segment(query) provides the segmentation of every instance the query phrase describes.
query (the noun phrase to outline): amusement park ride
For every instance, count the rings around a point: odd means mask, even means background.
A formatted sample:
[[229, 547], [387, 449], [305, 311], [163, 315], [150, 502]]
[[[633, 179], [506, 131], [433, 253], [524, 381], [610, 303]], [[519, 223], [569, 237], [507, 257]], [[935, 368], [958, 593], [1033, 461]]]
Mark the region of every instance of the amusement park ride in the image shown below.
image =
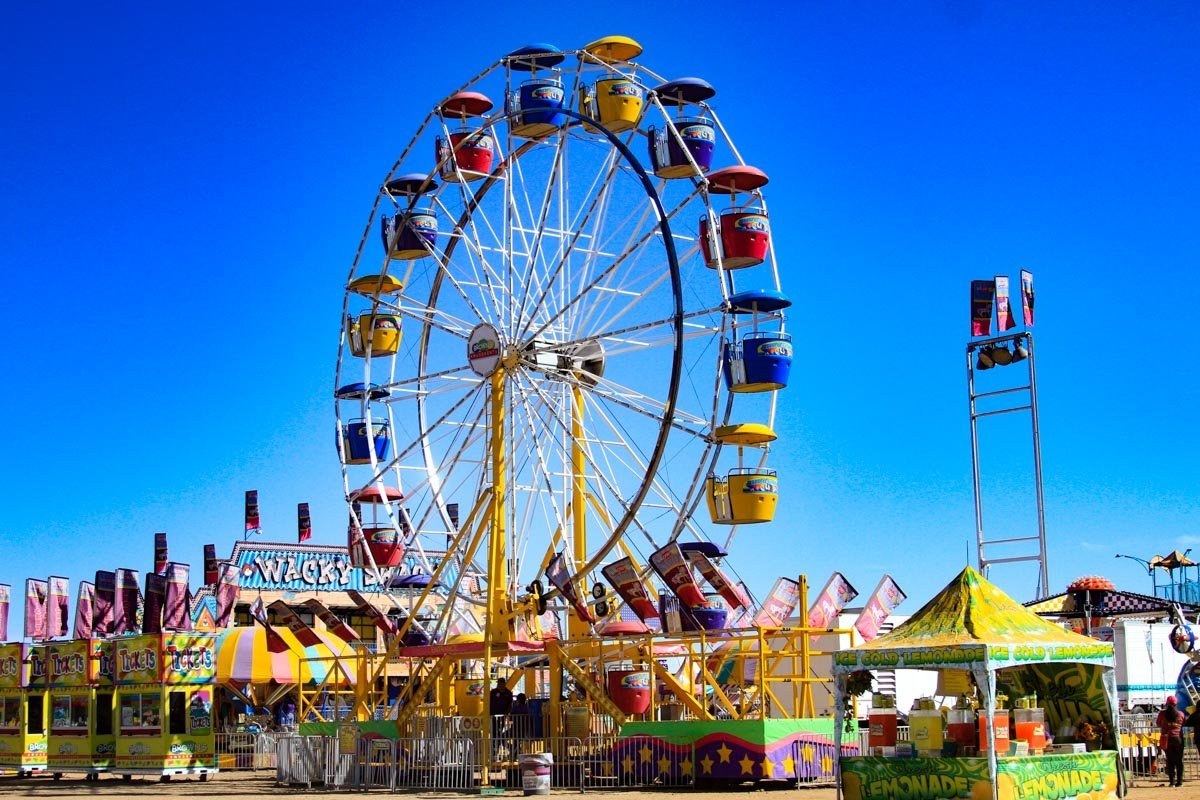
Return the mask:
[[[352, 692], [353, 718], [391, 720], [403, 731], [425, 716], [476, 718], [488, 753], [487, 690], [496, 678], [547, 699], [550, 735], [593, 713], [623, 721], [661, 719], [666, 701], [697, 720], [813, 716], [806, 629], [779, 629], [805, 594], [757, 607], [724, 560], [740, 528], [773, 521], [778, 494], [777, 474], [766, 466], [778, 394], [787, 384], [793, 354], [763, 192], [769, 176], [745, 162], [710, 105], [716, 89], [698, 77], [668, 80], [636, 62], [642, 46], [616, 35], [568, 52], [543, 43], [516, 49], [451, 93], [427, 116], [386, 176], [371, 211], [347, 281], [335, 393], [352, 562], [377, 577], [402, 621], [387, 653], [356, 655], [354, 688], [322, 687], [323, 692]], [[771, 687], [781, 680], [798, 688], [780, 704]], [[407, 676], [399, 697], [384, 690], [390, 676]], [[401, 575], [397, 565], [415, 558], [418, 568]]]

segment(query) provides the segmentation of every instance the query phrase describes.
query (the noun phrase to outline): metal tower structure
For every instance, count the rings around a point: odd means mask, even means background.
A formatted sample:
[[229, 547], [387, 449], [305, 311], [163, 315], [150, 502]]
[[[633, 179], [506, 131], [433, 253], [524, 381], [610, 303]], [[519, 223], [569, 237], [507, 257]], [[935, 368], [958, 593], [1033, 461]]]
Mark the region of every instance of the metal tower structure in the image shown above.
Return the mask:
[[[992, 564], [1020, 562], [1038, 562], [1037, 598], [1047, 597], [1049, 589], [1037, 395], [1034, 339], [1031, 332], [1026, 330], [994, 337], [974, 339], [968, 342], [966, 349], [970, 418], [973, 481], [979, 569], [986, 577]], [[985, 529], [981, 481], [979, 427], [981, 420], [1012, 413], [1029, 413], [1031, 425], [1037, 530], [1035, 534], [990, 538]], [[1017, 385], [983, 392], [976, 392], [976, 370], [993, 367], [983, 365], [992, 363], [1003, 368], [1001, 374], [1014, 376]], [[1004, 398], [997, 403], [1001, 407], [980, 411], [978, 401], [993, 397]], [[992, 356], [1001, 350], [1009, 354], [993, 360]], [[1006, 554], [992, 556], [1000, 545]], [[1023, 375], [1018, 366], [1023, 363], [1026, 368]]]

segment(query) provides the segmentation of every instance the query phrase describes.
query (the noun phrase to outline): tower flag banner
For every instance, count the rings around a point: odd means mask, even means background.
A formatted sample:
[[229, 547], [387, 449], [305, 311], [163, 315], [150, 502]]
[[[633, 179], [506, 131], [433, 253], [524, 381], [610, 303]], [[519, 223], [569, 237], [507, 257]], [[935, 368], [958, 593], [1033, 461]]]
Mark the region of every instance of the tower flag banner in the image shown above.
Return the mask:
[[163, 575], [169, 559], [168, 552], [167, 534], [164, 532], [158, 532], [154, 534], [154, 572]]
[[298, 542], [302, 543], [312, 538], [312, 528], [309, 503], [298, 503]]
[[571, 580], [570, 574], [566, 566], [565, 555], [563, 551], [554, 556], [544, 572], [548, 581], [561, 592], [576, 611], [581, 619], [589, 624], [596, 621], [587, 605], [583, 603], [576, 589]]
[[782, 627], [795, 610], [799, 600], [799, 583], [789, 578], [779, 577], [774, 585], [770, 593], [753, 619], [754, 624], [763, 627]]
[[865, 641], [870, 641], [878, 636], [887, 617], [906, 599], [906, 595], [889, 575], [885, 574], [882, 578], [855, 624], [856, 629]]
[[25, 637], [34, 641], [46, 639], [46, 609], [48, 593], [47, 581], [31, 578], [26, 580], [25, 614], [24, 625]]
[[1022, 301], [1023, 320], [1026, 327], [1032, 327], [1034, 324], [1034, 298], [1033, 277], [1032, 273], [1026, 270], [1021, 270], [1020, 275], [1020, 286]]
[[[91, 582], [81, 581], [79, 585], [73, 635], [73, 639], [90, 639], [93, 635], [93, 613], [95, 602], [95, 585]], [[5, 637], [0, 633], [0, 641]]]
[[48, 580], [48, 593], [47, 638], [64, 637], [68, 635], [70, 621], [69, 616], [69, 578], [57, 576], [51, 576]]
[[257, 490], [247, 490], [245, 494], [245, 528], [246, 532], [261, 532], [258, 498], [258, 494]]
[[971, 324], [972, 336], [986, 336], [990, 334], [993, 308], [996, 291], [995, 282], [988, 280], [976, 280], [971, 282]]
[[115, 580], [115, 573], [111, 571], [96, 571], [95, 576], [95, 604], [93, 612], [93, 635], [100, 637], [111, 635], [114, 630]]
[[174, 562], [167, 562], [165, 578], [165, 593], [163, 627], [175, 631], [192, 631], [192, 620], [189, 612], [190, 598], [190, 565]]
[[635, 614], [644, 622], [650, 619], [659, 617], [659, 613], [640, 578], [631, 558], [627, 557], [602, 568], [601, 572], [613, 587], [616, 592]]
[[0, 584], [0, 643], [8, 640], [8, 629], [9, 611], [11, 603], [11, 585], [5, 584]]
[[1009, 280], [1008, 276], [996, 276], [994, 280], [996, 295], [995, 305], [996, 307], [997, 327], [1000, 333], [1014, 328], [1017, 324], [1012, 311], [1010, 299]]
[[687, 609], [695, 608], [704, 602], [704, 596], [696, 583], [684, 554], [677, 543], [671, 542], [653, 553], [649, 558], [651, 566]]
[[838, 616], [848, 603], [858, 596], [858, 592], [841, 573], [835, 571], [830, 577], [809, 612], [808, 621], [808, 628], [825, 629], [832, 628]]

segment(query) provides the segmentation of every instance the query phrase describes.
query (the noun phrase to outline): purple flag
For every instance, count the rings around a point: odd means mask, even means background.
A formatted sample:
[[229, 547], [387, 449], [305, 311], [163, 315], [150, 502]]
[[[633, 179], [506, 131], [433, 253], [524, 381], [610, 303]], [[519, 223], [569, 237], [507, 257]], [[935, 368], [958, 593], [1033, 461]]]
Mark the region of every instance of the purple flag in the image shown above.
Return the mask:
[[69, 578], [57, 576], [51, 576], [48, 580], [48, 597], [46, 638], [66, 637], [69, 629]]
[[1009, 287], [1009, 278], [1005, 276], [996, 276], [994, 280], [996, 293], [995, 305], [998, 331], [1003, 332], [1011, 329], [1017, 325], [1012, 312]]
[[[73, 634], [74, 639], [87, 639], [93, 636], [93, 614], [95, 591], [94, 583], [81, 581], [79, 585]], [[5, 638], [0, 635], [0, 639]]]
[[9, 610], [11, 602], [11, 585], [5, 584], [0, 584], [0, 643], [8, 640], [8, 630]]
[[24, 630], [26, 638], [36, 641], [46, 639], [46, 608], [48, 596], [48, 585], [45, 580], [27, 579], [26, 584], [25, 615]]
[[116, 586], [114, 605], [114, 620], [112, 632], [118, 634], [137, 631], [138, 627], [137, 619], [139, 587], [138, 570], [119, 568], [115, 570]]
[[218, 561], [216, 557], [216, 549], [214, 544], [206, 544], [204, 547], [203, 567], [204, 571], [204, 584], [208, 586], [215, 586], [218, 579]]
[[218, 578], [215, 590], [216, 607], [215, 624], [217, 628], [225, 628], [230, 626], [235, 603], [237, 599], [239, 586], [239, 571], [236, 565], [221, 561], [218, 566]]
[[93, 634], [98, 637], [108, 636], [114, 634], [115, 577], [115, 573], [111, 571], [96, 571], [95, 576], [95, 605], [93, 611]]
[[189, 606], [190, 565], [169, 561], [166, 568], [165, 583], [164, 616], [164, 629], [178, 631], [192, 631], [192, 623]]
[[163, 575], [169, 558], [168, 554], [167, 535], [165, 532], [158, 532], [154, 534], [154, 572]]
[[976, 280], [971, 282], [971, 302], [972, 336], [986, 336], [990, 334], [994, 302], [996, 291], [995, 282], [988, 280]]
[[1034, 300], [1033, 277], [1032, 273], [1026, 270], [1020, 270], [1020, 285], [1022, 300], [1023, 319], [1025, 327], [1032, 327], [1034, 324]]
[[298, 503], [298, 542], [302, 543], [312, 538], [312, 529], [310, 512], [308, 503]]
[[146, 588], [143, 607], [142, 633], [162, 633], [163, 606], [165, 595], [165, 577], [156, 572], [146, 574]]
[[246, 532], [251, 532], [260, 533], [261, 531], [257, 490], [248, 490], [245, 494], [245, 528]]

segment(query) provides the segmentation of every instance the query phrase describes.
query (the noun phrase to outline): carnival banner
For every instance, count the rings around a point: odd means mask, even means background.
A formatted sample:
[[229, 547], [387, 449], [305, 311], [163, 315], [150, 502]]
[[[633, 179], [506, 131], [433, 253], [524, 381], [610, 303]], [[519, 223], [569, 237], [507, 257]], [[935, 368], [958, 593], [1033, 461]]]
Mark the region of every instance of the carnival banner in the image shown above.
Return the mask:
[[312, 538], [312, 528], [309, 503], [298, 503], [298, 542], [302, 543]]
[[304, 604], [325, 626], [327, 630], [345, 642], [351, 643], [356, 641], [360, 638], [355, 630], [348, 625], [316, 598], [306, 600]]
[[116, 588], [114, 606], [114, 619], [113, 634], [119, 634], [137, 631], [138, 627], [137, 615], [138, 609], [138, 596], [140, 592], [138, 570], [119, 568], [115, 570], [116, 580]]
[[24, 634], [26, 638], [34, 641], [46, 639], [48, 587], [47, 580], [31, 579], [26, 579]]
[[300, 643], [304, 647], [320, 646], [321, 640], [317, 635], [289, 605], [280, 599], [278, 599], [269, 604], [268, 608], [275, 613], [277, 621], [286, 626]]
[[[81, 580], [77, 597], [76, 611], [73, 629], [73, 639], [90, 639], [93, 635], [93, 612], [95, 601], [95, 588], [93, 583]], [[0, 641], [5, 637], [0, 633]]]
[[245, 531], [255, 533], [261, 533], [260, 517], [259, 513], [258, 494], [257, 490], [248, 490], [245, 494]]
[[632, 558], [627, 557], [602, 568], [601, 572], [617, 593], [628, 606], [643, 622], [659, 617], [659, 613], [650, 597], [633, 564]]
[[0, 643], [8, 640], [8, 631], [9, 611], [11, 603], [11, 585], [5, 584], [0, 584]]
[[267, 611], [260, 595], [249, 605], [249, 611], [251, 618], [265, 629], [266, 635], [267, 650], [271, 653], [281, 653], [289, 651], [290, 647], [269, 622]]
[[576, 611], [580, 618], [589, 624], [596, 621], [586, 603], [582, 602], [580, 597], [573, 584], [566, 564], [565, 551], [555, 555], [545, 570], [545, 575], [548, 581], [560, 591]]
[[189, 631], [193, 629], [190, 611], [190, 565], [176, 562], [168, 562], [165, 573], [165, 589], [163, 627], [168, 630], [177, 631]]
[[1022, 300], [1023, 321], [1026, 327], [1032, 327], [1034, 324], [1034, 298], [1033, 277], [1032, 273], [1026, 270], [1020, 270], [1020, 285]]
[[1016, 321], [1011, 308], [1009, 285], [1009, 278], [1005, 276], [995, 276], [994, 281], [996, 296], [995, 304], [996, 308], [997, 328], [1000, 333], [1016, 327]]
[[855, 624], [856, 629], [865, 641], [870, 641], [877, 637], [888, 616], [906, 599], [906, 595], [889, 575], [885, 574], [880, 581], [863, 610]]
[[996, 289], [994, 282], [987, 280], [976, 280], [971, 282], [971, 298], [972, 336], [988, 336], [991, 331], [991, 322]]
[[365, 616], [369, 617], [378, 629], [389, 635], [395, 635], [398, 629], [394, 621], [357, 591], [351, 589], [346, 592], [348, 597]]
[[47, 638], [66, 637], [70, 629], [69, 608], [69, 578], [57, 576], [51, 576], [48, 581], [47, 629], [46, 634]]
[[214, 544], [205, 544], [203, 550], [204, 554], [203, 558], [204, 584], [207, 586], [215, 586], [218, 580], [218, 561], [216, 555], [216, 548]]
[[108, 636], [114, 633], [115, 580], [115, 573], [111, 571], [96, 571], [95, 576], [95, 604], [93, 612], [93, 635], [100, 637]]
[[858, 592], [847, 580], [842, 573], [835, 571], [830, 577], [808, 613], [808, 627], [818, 629], [826, 629], [834, 627], [837, 617], [849, 602], [858, 596]]
[[234, 607], [237, 599], [239, 586], [238, 582], [239, 570], [237, 566], [226, 562], [219, 562], [217, 569], [218, 576], [214, 592], [216, 604], [215, 623], [216, 628], [221, 629], [231, 626]]
[[154, 572], [161, 575], [164, 574], [168, 561], [168, 551], [167, 534], [164, 532], [158, 532], [154, 534]]
[[782, 627], [795, 610], [799, 600], [799, 583], [789, 578], [779, 577], [773, 587], [770, 593], [753, 619], [755, 625], [765, 627]]
[[163, 609], [166, 589], [165, 582], [165, 576], [156, 572], [146, 574], [146, 587], [143, 606], [142, 633], [162, 633]]
[[677, 543], [671, 542], [653, 553], [649, 559], [650, 565], [687, 609], [695, 608], [706, 601], [696, 582], [686, 559]]
[[697, 567], [704, 578], [730, 605], [732, 610], [749, 607], [751, 601], [748, 595], [734, 582], [704, 553], [695, 551], [688, 553], [688, 559]]

